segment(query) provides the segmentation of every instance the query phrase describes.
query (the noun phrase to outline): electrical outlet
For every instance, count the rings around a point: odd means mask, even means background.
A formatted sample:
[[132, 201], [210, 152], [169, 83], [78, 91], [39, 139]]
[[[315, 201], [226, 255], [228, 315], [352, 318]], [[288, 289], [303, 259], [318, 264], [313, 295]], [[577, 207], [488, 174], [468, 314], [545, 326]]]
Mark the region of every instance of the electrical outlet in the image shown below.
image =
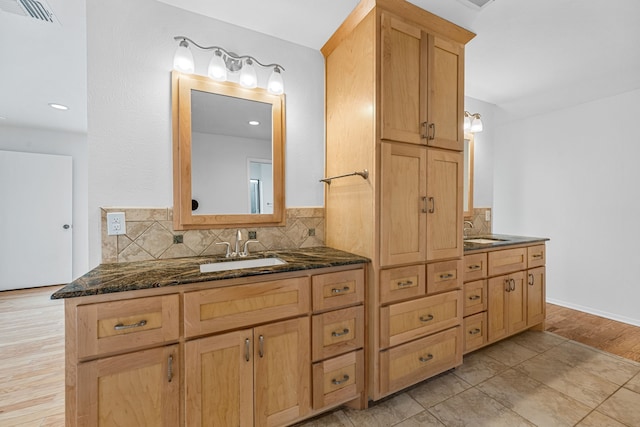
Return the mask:
[[126, 234], [125, 212], [112, 212], [107, 214], [107, 235], [122, 235]]
[[315, 228], [309, 228], [308, 231], [308, 236], [315, 236]]
[[491, 212], [490, 210], [486, 210], [485, 213], [485, 219], [486, 221], [490, 221], [491, 219]]

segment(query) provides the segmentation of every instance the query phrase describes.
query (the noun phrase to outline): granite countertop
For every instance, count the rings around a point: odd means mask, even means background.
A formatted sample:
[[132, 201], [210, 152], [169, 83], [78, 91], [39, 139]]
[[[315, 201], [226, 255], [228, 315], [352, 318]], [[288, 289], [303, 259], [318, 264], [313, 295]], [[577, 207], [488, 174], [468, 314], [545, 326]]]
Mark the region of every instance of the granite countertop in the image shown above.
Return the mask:
[[[327, 247], [316, 247], [303, 249], [276, 251], [258, 252], [246, 258], [228, 258], [212, 256], [205, 256], [122, 263], [102, 264], [82, 276], [53, 294], [50, 299], [60, 299], [144, 289], [253, 276], [284, 272], [305, 270], [371, 262], [368, 258]], [[264, 258], [267, 257], [277, 257], [287, 262], [286, 264], [266, 267], [250, 268], [207, 273], [200, 273], [200, 265], [205, 263], [232, 261], [241, 259]]]
[[[539, 242], [541, 243], [549, 240], [549, 238], [520, 236], [497, 234], [488, 234], [490, 235], [472, 236], [466, 237], [464, 243], [464, 253], [479, 250], [485, 250], [501, 248], [508, 246], [526, 244]], [[468, 241], [475, 239], [487, 239], [496, 240], [495, 242], [487, 243], [475, 243]]]

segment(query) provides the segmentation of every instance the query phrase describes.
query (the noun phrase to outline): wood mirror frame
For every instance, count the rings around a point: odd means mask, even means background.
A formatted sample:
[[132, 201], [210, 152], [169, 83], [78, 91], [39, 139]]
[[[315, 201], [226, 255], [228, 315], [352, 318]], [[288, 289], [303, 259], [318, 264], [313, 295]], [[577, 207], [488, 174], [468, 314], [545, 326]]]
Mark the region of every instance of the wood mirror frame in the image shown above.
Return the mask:
[[473, 216], [473, 192], [474, 170], [474, 135], [470, 133], [464, 134], [464, 167], [463, 204], [464, 208], [463, 217], [468, 218]]
[[[218, 82], [206, 77], [172, 71], [172, 114], [173, 136], [173, 190], [174, 200], [173, 219], [174, 229], [179, 230], [260, 226], [283, 226], [285, 222], [285, 166], [285, 102], [284, 95], [274, 95], [261, 88], [247, 89], [234, 83]], [[192, 90], [224, 95], [268, 104], [272, 105], [272, 155], [273, 177], [273, 213], [267, 214], [209, 214], [197, 215], [192, 212], [192, 147], [191, 94]]]

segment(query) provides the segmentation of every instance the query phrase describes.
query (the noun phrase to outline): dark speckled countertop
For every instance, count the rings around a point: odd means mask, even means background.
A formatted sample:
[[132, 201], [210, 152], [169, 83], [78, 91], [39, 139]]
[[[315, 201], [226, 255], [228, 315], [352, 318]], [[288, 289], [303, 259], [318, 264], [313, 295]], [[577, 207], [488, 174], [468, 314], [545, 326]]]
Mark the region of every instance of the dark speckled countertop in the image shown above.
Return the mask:
[[[312, 248], [255, 253], [246, 258], [226, 259], [222, 257], [206, 256], [123, 263], [102, 264], [82, 276], [53, 294], [50, 299], [60, 299], [161, 287], [268, 274], [340, 266], [370, 262], [367, 258], [327, 247]], [[288, 263], [282, 265], [205, 273], [200, 273], [200, 265], [205, 263], [232, 261], [240, 259], [265, 258], [263, 257], [278, 257]]]
[[[543, 243], [549, 240], [549, 238], [506, 235], [499, 234], [489, 234], [491, 235], [471, 236], [465, 238], [464, 245], [464, 253], [481, 250], [489, 250], [498, 248], [501, 249], [508, 246], [526, 244], [534, 243], [538, 242]], [[490, 243], [474, 243], [467, 241], [470, 239], [491, 239], [497, 241]]]

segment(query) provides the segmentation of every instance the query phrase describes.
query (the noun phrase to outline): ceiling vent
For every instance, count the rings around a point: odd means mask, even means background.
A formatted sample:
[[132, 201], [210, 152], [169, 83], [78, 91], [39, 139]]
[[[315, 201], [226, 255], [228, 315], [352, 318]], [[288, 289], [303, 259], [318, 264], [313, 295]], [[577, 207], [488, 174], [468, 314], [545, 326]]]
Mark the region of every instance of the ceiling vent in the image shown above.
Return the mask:
[[482, 10], [487, 6], [495, 0], [458, 0], [458, 1], [466, 6], [478, 11]]
[[28, 17], [39, 20], [52, 23], [59, 23], [56, 18], [50, 6], [46, 2], [45, 0], [0, 0], [0, 10], [10, 13]]

